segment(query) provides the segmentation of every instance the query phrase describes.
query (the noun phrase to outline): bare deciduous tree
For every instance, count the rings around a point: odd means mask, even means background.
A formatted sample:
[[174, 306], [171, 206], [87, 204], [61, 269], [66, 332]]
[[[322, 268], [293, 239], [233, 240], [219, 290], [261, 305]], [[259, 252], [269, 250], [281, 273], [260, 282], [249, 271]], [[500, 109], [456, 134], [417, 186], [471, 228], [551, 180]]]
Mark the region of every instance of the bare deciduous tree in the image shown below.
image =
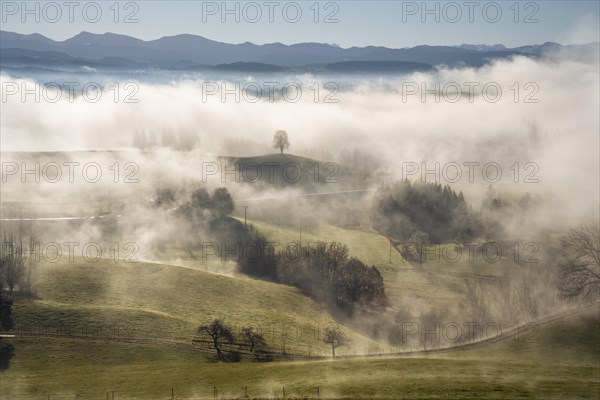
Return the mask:
[[[0, 331], [7, 331], [13, 328], [12, 306], [13, 300], [9, 297], [4, 295], [1, 286], [0, 289]], [[0, 335], [0, 371], [8, 369], [10, 361], [14, 354], [14, 349], [13, 345], [4, 341]]]
[[330, 345], [332, 349], [332, 354], [335, 358], [335, 352], [336, 348], [341, 347], [339, 346], [349, 347], [351, 343], [350, 339], [347, 335], [342, 332], [338, 326], [334, 327], [326, 327], [323, 342], [326, 344]]
[[242, 330], [242, 334], [250, 346], [250, 352], [254, 352], [255, 347], [260, 349], [266, 346], [266, 342], [263, 336], [255, 331], [252, 327], [244, 327]]
[[564, 260], [560, 264], [560, 274], [559, 287], [564, 297], [571, 299], [580, 299], [586, 301], [593, 302], [600, 297], [600, 231], [598, 227], [589, 225], [571, 229], [568, 235], [561, 239], [561, 250], [564, 256]]
[[14, 288], [21, 283], [25, 270], [24, 257], [25, 249], [22, 247], [25, 245], [22, 224], [22, 220], [6, 221], [2, 225], [1, 238], [0, 261], [2, 280], [8, 287], [12, 295]]
[[481, 324], [485, 321], [486, 315], [485, 293], [484, 288], [482, 282], [476, 279], [465, 279], [465, 296], [471, 312], [472, 322], [476, 323]]
[[24, 266], [23, 278], [19, 289], [29, 295], [35, 295], [36, 291], [35, 287], [37, 279], [37, 264], [34, 253], [36, 246], [39, 251], [39, 244], [34, 236], [30, 234], [28, 242], [29, 244], [30, 253]]
[[215, 319], [212, 323], [208, 324], [201, 325], [198, 329], [198, 334], [206, 334], [211, 338], [213, 342], [213, 346], [217, 353], [217, 360], [226, 361], [226, 358], [222, 350], [223, 342], [233, 343], [235, 339], [235, 337], [231, 328], [218, 319]]
[[348, 258], [349, 251], [346, 245], [340, 242], [335, 242], [335, 241], [327, 244], [325, 256], [326, 258], [326, 265], [327, 273], [330, 279], [333, 279], [339, 266], [347, 262]]

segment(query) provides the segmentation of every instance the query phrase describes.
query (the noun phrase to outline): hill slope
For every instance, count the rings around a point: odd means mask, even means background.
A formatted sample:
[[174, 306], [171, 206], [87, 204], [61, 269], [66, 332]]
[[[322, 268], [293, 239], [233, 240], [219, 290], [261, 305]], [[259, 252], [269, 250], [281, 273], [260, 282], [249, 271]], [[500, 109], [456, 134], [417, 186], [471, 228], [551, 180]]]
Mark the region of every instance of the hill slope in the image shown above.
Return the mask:
[[[292, 287], [240, 277], [218, 275], [193, 268], [147, 263], [129, 263], [106, 260], [92, 263], [76, 258], [74, 262], [48, 263], [41, 264], [36, 300], [16, 300], [14, 307], [17, 330], [78, 334], [83, 332], [88, 335], [164, 339], [190, 343], [199, 324], [219, 318], [236, 327], [239, 332], [243, 326], [252, 325], [262, 332], [271, 348], [299, 354], [328, 354], [328, 349], [318, 337], [326, 324], [334, 322], [333, 318], [316, 303]], [[357, 347], [377, 349], [379, 344], [345, 329], [352, 336]]]

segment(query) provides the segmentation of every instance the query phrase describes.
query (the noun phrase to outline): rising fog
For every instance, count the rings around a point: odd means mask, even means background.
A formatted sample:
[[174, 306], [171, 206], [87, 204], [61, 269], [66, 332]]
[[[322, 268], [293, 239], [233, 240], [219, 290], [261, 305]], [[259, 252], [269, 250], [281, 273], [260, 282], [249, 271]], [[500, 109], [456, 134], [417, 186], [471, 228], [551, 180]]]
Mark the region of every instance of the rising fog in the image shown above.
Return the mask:
[[[71, 104], [65, 92], [57, 103], [50, 103], [42, 96], [38, 103], [30, 94], [23, 103], [18, 95], [7, 95], [3, 89], [2, 151], [129, 150], [122, 158], [140, 162], [140, 187], [154, 187], [162, 181], [198, 179], [198, 165], [221, 155], [248, 156], [272, 153], [271, 139], [274, 131], [285, 128], [292, 144], [289, 153], [329, 161], [340, 162], [340, 152], [358, 150], [377, 162], [370, 167], [376, 182], [380, 183], [385, 179], [421, 179], [420, 173], [405, 176], [407, 162], [434, 169], [434, 164], [455, 162], [461, 165], [463, 177], [452, 186], [463, 191], [476, 205], [489, 182], [482, 177], [482, 166], [490, 161], [501, 165], [503, 176], [496, 186], [509, 191], [547, 193], [560, 205], [557, 210], [562, 216], [571, 215], [576, 220], [597, 211], [598, 197], [598, 63], [556, 58], [535, 60], [523, 56], [499, 61], [481, 68], [439, 68], [435, 73], [389, 76], [338, 77], [281, 75], [232, 77], [235, 81], [207, 81], [200, 75], [178, 77], [168, 82], [155, 83], [143, 73], [135, 75], [138, 91], [132, 97], [138, 103], [126, 103], [123, 98], [134, 90], [123, 86], [133, 78], [103, 74], [80, 76], [81, 82], [102, 82], [102, 98], [94, 104], [77, 95]], [[221, 93], [206, 94], [207, 82], [212, 85], [230, 85], [257, 82], [263, 87], [263, 99], [252, 103], [238, 90], [239, 102], [230, 94], [222, 102]], [[298, 101], [293, 103], [277, 96], [270, 102], [263, 82], [298, 83], [304, 89]], [[35, 73], [25, 80], [2, 73], [2, 87], [14, 82], [32, 88]], [[539, 183], [523, 183], [525, 163], [535, 163], [540, 169], [534, 173]], [[465, 162], [478, 162], [473, 183], [469, 182]], [[136, 153], [140, 136], [149, 138], [144, 153]], [[433, 92], [424, 93], [422, 89], [435, 89], [437, 81], [442, 92], [438, 103]], [[516, 162], [520, 163], [519, 183], [514, 183], [514, 171], [509, 169]], [[109, 88], [111, 80], [120, 86], [120, 98], [115, 102], [115, 92]], [[324, 87], [325, 82], [334, 82], [340, 89], [330, 94]], [[453, 91], [458, 87], [464, 90], [458, 102]], [[482, 87], [487, 84], [489, 98], [482, 96]], [[503, 91], [499, 100], [494, 99], [498, 87]], [[60, 197], [62, 192], [52, 191], [47, 195]], [[469, 83], [475, 89], [469, 94]]]
[[[35, 182], [21, 171], [8, 175], [3, 163], [2, 217], [85, 217], [106, 213], [105, 219], [38, 225], [37, 238], [59, 242], [135, 241], [137, 259], [185, 264], [188, 255], [182, 250], [167, 260], [160, 258], [160, 250], [171, 241], [216, 240], [208, 226], [195, 229], [191, 240], [168, 211], [150, 206], [160, 187], [174, 190], [176, 207], [186, 203], [194, 187], [228, 187], [236, 205], [234, 215], [243, 219], [243, 204], [250, 207], [250, 217], [296, 230], [301, 224], [308, 233], [321, 219], [340, 226], [348, 222], [368, 227], [375, 190], [399, 180], [421, 181], [423, 167], [433, 171], [436, 165], [461, 165], [462, 178], [450, 183], [442, 174], [424, 176], [463, 192], [466, 202], [477, 212], [492, 182], [481, 170], [487, 162], [500, 166], [502, 177], [491, 186], [500, 197], [516, 200], [527, 193], [544, 199], [525, 215], [508, 216], [501, 221], [505, 237], [538, 242], [541, 261], [555, 257], [548, 233], [565, 233], [570, 227], [598, 220], [599, 142], [598, 62], [557, 55], [535, 59], [519, 56], [477, 68], [438, 68], [432, 73], [376, 76], [268, 75], [247, 76], [229, 75], [219, 82], [201, 74], [189, 74], [157, 80], [154, 73], [119, 74], [95, 73], [76, 75], [81, 84], [98, 81], [102, 86], [101, 100], [92, 104], [79, 95], [71, 102], [66, 94], [56, 103], [28, 96], [26, 102], [6, 92], [7, 85], [34, 87], [36, 81], [60, 81], [60, 74], [20, 78], [2, 73], [2, 162], [14, 165], [71, 161], [82, 165], [95, 161], [104, 173], [97, 183], [86, 182], [77, 171], [72, 183], [65, 176], [57, 183]], [[543, 263], [520, 271], [506, 269], [507, 286], [427, 276], [428, 280], [456, 299], [449, 311], [439, 300], [410, 298], [410, 291], [394, 300], [383, 318], [356, 314], [350, 324], [370, 336], [398, 343], [398, 323], [415, 319], [443, 322], [481, 318], [479, 311], [511, 325], [548, 312], [558, 301], [553, 274]], [[337, 184], [275, 186], [238, 183], [217, 173], [203, 181], [203, 169], [210, 163], [223, 167], [223, 157], [247, 157], [278, 153], [271, 144], [274, 131], [286, 129], [292, 146], [285, 153], [340, 164]], [[264, 86], [268, 82], [301, 84], [303, 94], [293, 102], [276, 93], [271, 101], [268, 93], [253, 103], [254, 93], [240, 92], [221, 98], [223, 88]], [[387, 275], [385, 285], [405, 284], [405, 274]], [[213, 268], [205, 262], [204, 269], [227, 275], [236, 274], [235, 268]], [[132, 97], [137, 103], [124, 102], [133, 82], [136, 90]], [[523, 304], [534, 297], [537, 308], [528, 310]], [[323, 196], [313, 194], [353, 190], [357, 192]], [[115, 101], [114, 83], [119, 87], [119, 101]], [[116, 183], [114, 171], [115, 162], [120, 173]], [[504, 298], [516, 303], [512, 309]], [[339, 90], [330, 93], [331, 83]]]

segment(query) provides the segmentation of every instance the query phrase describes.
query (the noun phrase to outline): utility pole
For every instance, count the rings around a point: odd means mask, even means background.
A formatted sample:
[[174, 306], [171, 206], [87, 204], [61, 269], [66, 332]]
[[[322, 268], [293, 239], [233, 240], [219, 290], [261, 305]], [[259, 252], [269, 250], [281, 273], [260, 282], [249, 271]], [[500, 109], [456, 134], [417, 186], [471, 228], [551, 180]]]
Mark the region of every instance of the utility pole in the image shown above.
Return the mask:
[[245, 205], [243, 206], [244, 208], [244, 225], [246, 228], [247, 224], [247, 207], [249, 206]]

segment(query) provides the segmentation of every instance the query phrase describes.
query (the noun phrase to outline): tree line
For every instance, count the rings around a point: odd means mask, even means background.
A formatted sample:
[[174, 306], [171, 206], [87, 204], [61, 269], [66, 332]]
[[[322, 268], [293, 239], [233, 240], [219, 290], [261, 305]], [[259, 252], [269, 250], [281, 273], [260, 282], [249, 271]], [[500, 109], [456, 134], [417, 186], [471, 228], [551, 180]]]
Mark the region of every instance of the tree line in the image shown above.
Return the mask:
[[432, 243], [440, 243], [452, 241], [467, 241], [479, 236], [484, 229], [477, 216], [465, 200], [462, 192], [457, 193], [447, 185], [417, 182], [413, 183], [406, 180], [382, 186], [376, 194], [372, 216], [373, 225], [378, 231], [396, 239], [406, 241], [416, 232], [420, 231], [428, 235], [428, 240]]
[[505, 235], [504, 226], [508, 222], [518, 223], [532, 218], [543, 203], [542, 196], [526, 193], [518, 199], [507, 199], [497, 194], [490, 184], [479, 208], [476, 212], [466, 201], [462, 192], [456, 192], [448, 185], [443, 186], [438, 183], [412, 182], [405, 180], [383, 185], [376, 194], [371, 213], [371, 219], [375, 229], [393, 239], [411, 243], [437, 244], [455, 241], [464, 242], [479, 238], [484, 238], [489, 241], [495, 240]]

